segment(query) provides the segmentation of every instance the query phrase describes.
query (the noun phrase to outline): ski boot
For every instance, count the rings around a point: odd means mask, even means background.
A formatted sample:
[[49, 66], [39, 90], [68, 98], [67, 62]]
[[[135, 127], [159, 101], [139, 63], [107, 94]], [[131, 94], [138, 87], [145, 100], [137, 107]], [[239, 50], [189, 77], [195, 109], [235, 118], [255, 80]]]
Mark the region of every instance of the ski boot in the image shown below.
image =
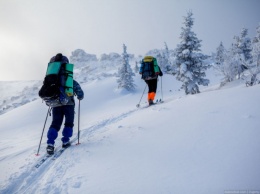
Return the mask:
[[150, 99], [149, 102], [149, 106], [153, 105], [154, 104], [153, 100]]
[[54, 145], [49, 144], [46, 149], [48, 154], [51, 155], [55, 154], [54, 153]]
[[70, 141], [67, 142], [62, 144], [62, 148], [68, 148], [70, 145], [71, 147], [71, 145]]

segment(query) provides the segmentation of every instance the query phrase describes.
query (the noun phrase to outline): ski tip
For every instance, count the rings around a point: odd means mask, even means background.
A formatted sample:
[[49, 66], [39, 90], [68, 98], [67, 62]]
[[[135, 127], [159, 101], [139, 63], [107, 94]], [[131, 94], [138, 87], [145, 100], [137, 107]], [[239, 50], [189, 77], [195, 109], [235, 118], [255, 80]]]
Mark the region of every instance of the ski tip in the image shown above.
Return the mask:
[[40, 154], [35, 154], [35, 156], [40, 156]]

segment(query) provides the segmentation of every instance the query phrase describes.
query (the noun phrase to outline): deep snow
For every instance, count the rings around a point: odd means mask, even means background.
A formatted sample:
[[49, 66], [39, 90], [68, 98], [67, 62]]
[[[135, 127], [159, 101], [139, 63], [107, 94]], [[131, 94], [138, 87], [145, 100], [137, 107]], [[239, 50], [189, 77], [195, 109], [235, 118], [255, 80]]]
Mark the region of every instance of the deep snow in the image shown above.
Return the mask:
[[[178, 91], [180, 84], [174, 77], [166, 74], [163, 78], [163, 91], [164, 103], [147, 108], [136, 108], [145, 85], [138, 75], [135, 78], [135, 83], [138, 87], [136, 93], [130, 93], [117, 89], [116, 78], [112, 76], [97, 80], [90, 81], [81, 85], [85, 92], [85, 98], [81, 103], [81, 145], [74, 145], [65, 151], [58, 160], [44, 163], [39, 169], [35, 169], [34, 164], [45, 154], [46, 140], [46, 128], [44, 135], [39, 157], [35, 156], [37, 150], [44, 121], [48, 108], [38, 99], [0, 115], [0, 193], [50, 193], [128, 194], [143, 194], [194, 193], [198, 194], [209, 193], [253, 192], [260, 193], [260, 157], [259, 153], [260, 119], [259, 103], [260, 95], [260, 85], [246, 88], [244, 82], [238, 81], [229, 84], [219, 89], [219, 79], [211, 73], [210, 78], [212, 82], [210, 86], [202, 88], [200, 94], [186, 96], [182, 90]], [[158, 98], [162, 98], [161, 79], [158, 83]], [[77, 113], [75, 119], [74, 137], [77, 135]], [[146, 93], [140, 105], [146, 106]], [[61, 132], [55, 144], [60, 145]], [[47, 128], [52, 120], [49, 116], [47, 123]], [[79, 109], [76, 105], [76, 114]]]

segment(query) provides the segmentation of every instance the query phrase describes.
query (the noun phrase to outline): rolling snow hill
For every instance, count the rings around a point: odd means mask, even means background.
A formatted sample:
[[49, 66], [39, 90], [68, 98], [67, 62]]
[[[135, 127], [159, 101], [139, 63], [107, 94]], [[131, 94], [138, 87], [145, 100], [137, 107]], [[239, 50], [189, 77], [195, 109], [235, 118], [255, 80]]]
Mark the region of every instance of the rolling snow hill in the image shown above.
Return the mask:
[[[260, 166], [259, 144], [260, 128], [260, 112], [259, 108], [260, 90], [260, 84], [252, 87], [246, 87], [244, 83], [237, 81], [220, 88], [218, 79], [212, 75], [210, 80], [214, 80], [209, 87], [202, 88], [200, 94], [187, 96], [178, 90], [180, 85], [172, 76], [166, 75], [158, 83], [157, 98], [163, 98], [164, 103], [146, 108], [146, 93], [141, 101], [141, 108], [135, 108], [142, 94], [145, 85], [139, 76], [135, 76], [135, 83], [138, 87], [135, 93], [129, 93], [123, 90], [117, 89], [116, 77], [112, 76], [105, 76], [82, 83], [82, 87], [85, 93], [85, 98], [81, 103], [80, 128], [81, 132], [80, 145], [74, 145], [68, 149], [56, 160], [48, 160], [38, 169], [34, 168], [35, 163], [45, 154], [47, 129], [52, 119], [48, 117], [39, 156], [35, 156], [39, 143], [47, 108], [39, 98], [0, 115], [0, 194], [25, 193], [55, 194], [59, 193], [120, 194], [158, 194], [181, 193], [210, 194], [228, 193], [237, 191], [260, 192]], [[75, 120], [74, 137], [77, 137], [78, 117], [78, 105], [77, 103]], [[56, 142], [57, 148], [61, 143], [61, 131]], [[163, 87], [163, 94], [161, 90], [161, 82]]]

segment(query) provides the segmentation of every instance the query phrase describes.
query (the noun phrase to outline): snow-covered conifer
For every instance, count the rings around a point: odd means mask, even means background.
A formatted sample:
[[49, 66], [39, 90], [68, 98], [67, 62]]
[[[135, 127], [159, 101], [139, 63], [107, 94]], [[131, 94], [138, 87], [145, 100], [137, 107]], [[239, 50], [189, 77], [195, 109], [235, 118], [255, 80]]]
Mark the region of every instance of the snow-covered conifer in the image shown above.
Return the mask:
[[224, 61], [223, 62], [219, 67], [221, 68], [219, 69], [224, 77], [223, 78], [223, 82], [221, 84], [223, 85], [234, 80], [236, 77], [238, 73], [238, 68], [237, 64], [239, 64], [239, 55], [234, 55], [234, 53], [230, 50], [226, 52], [225, 52], [223, 56], [224, 57]]
[[224, 56], [226, 51], [224, 47], [222, 41], [219, 46], [218, 46], [216, 50], [217, 52], [216, 51], [215, 62], [216, 66], [221, 66], [223, 64], [224, 60]]
[[260, 23], [259, 25], [256, 29], [256, 35], [253, 40], [252, 43], [252, 65], [250, 67], [249, 71], [251, 75], [250, 85], [254, 85], [256, 81], [257, 76], [260, 72]]
[[257, 33], [253, 40], [252, 56], [254, 65], [256, 65], [259, 69], [260, 67], [260, 23], [259, 25], [256, 29], [256, 33]]
[[252, 57], [251, 53], [252, 49], [251, 40], [248, 36], [248, 30], [244, 28], [243, 28], [241, 32], [240, 36], [234, 36], [234, 40], [231, 47], [229, 55], [234, 55], [229, 57], [233, 57], [233, 59], [234, 59], [232, 64], [236, 70], [237, 72], [237, 78], [239, 79], [241, 78], [241, 74], [245, 71], [243, 70], [250, 68], [250, 64], [252, 63]]
[[252, 57], [251, 53], [252, 49], [251, 40], [248, 36], [248, 30], [249, 29], [243, 28], [241, 32], [241, 34], [239, 38], [239, 44], [238, 46], [240, 50], [240, 53], [238, 54], [242, 54], [243, 57], [245, 61], [248, 61], [246, 62], [251, 63], [252, 61]]
[[199, 89], [198, 85], [202, 85], [207, 86], [210, 80], [203, 78], [206, 76], [205, 72], [208, 67], [209, 69], [209, 64], [207, 64], [203, 61], [208, 57], [200, 52], [201, 42], [202, 41], [197, 38], [195, 33], [192, 30], [193, 22], [194, 24], [193, 14], [190, 10], [184, 18], [184, 27], [182, 27], [181, 37], [181, 43], [177, 46], [176, 51], [176, 67], [177, 65], [176, 79], [183, 82], [182, 88], [185, 89], [185, 94], [194, 94], [199, 93]]
[[225, 83], [233, 81], [237, 74], [237, 69], [235, 65], [236, 63], [236, 58], [233, 58], [233, 52], [230, 51], [232, 50], [226, 51], [226, 50], [222, 42], [219, 43], [221, 44], [217, 47], [215, 56], [214, 57], [215, 64], [214, 67], [218, 72], [220, 72], [223, 77], [222, 85], [227, 84]]
[[224, 72], [225, 68], [224, 67], [224, 63], [227, 52], [224, 47], [222, 42], [219, 43], [221, 44], [217, 47], [216, 52], [215, 54], [214, 52], [214, 56], [212, 56], [213, 61], [214, 59], [214, 67], [219, 73], [223, 75], [225, 74]]
[[[233, 43], [232, 43], [231, 47], [227, 52], [225, 49], [221, 41], [220, 45], [217, 49], [217, 51], [215, 59], [215, 65], [216, 69], [220, 71], [223, 74], [224, 78], [224, 83], [233, 81], [236, 77], [238, 74], [240, 78], [240, 75], [243, 71], [244, 70], [242, 65], [243, 65], [242, 61], [241, 56], [239, 53], [239, 49], [240, 50], [237, 45], [238, 42], [236, 41]], [[238, 40], [239, 37], [235, 36], [233, 40]]]
[[123, 88], [129, 91], [131, 91], [135, 90], [135, 86], [133, 78], [134, 74], [135, 75], [132, 70], [129, 63], [129, 55], [127, 53], [127, 48], [124, 43], [123, 46], [123, 51], [122, 55], [123, 61], [122, 66], [123, 67], [119, 68], [118, 73], [119, 79], [117, 81], [119, 85], [118, 84], [118, 88]]
[[161, 70], [164, 72], [170, 71], [171, 69], [170, 54], [168, 47], [165, 41], [164, 45], [165, 43], [165, 48], [162, 52], [162, 59]]

